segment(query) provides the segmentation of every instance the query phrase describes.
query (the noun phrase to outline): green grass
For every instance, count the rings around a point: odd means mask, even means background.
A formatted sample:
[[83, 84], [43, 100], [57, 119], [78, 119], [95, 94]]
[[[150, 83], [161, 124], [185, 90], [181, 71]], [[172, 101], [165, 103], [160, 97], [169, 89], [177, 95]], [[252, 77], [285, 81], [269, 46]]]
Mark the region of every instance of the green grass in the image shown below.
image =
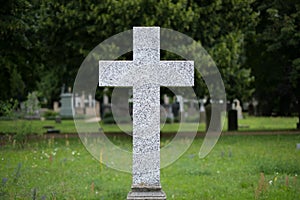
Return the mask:
[[[264, 131], [265, 130], [289, 130], [296, 129], [296, 125], [298, 121], [298, 118], [296, 117], [254, 117], [250, 116], [252, 117], [246, 117], [245, 119], [241, 119], [239, 122], [239, 126], [245, 126], [240, 128], [241, 131], [245, 130], [247, 131], [248, 130], [253, 131], [260, 130]], [[249, 127], [244, 127], [247, 126]]]
[[[239, 120], [239, 131], [257, 131], [280, 130], [292, 130], [296, 128], [296, 124], [299, 120], [295, 117], [249, 117], [247, 116], [243, 119]], [[27, 120], [10, 121], [0, 120], [0, 133], [12, 133], [21, 128], [25, 124], [31, 126], [31, 132], [36, 133], [44, 133], [47, 131], [42, 127], [48, 125], [53, 126], [61, 131], [61, 133], [77, 133], [73, 120], [62, 120], [62, 124], [57, 124], [54, 120], [38, 121], [40, 120], [25, 121]], [[101, 124], [101, 126], [105, 132], [113, 132], [130, 131], [132, 130], [132, 126], [128, 124], [122, 124], [118, 126], [114, 124]], [[175, 123], [171, 124], [167, 124], [161, 125], [161, 131], [164, 133], [177, 132], [179, 127], [179, 123]], [[197, 123], [182, 123], [182, 131], [189, 131], [197, 129]], [[201, 123], [197, 130], [203, 132], [205, 129], [205, 124]], [[223, 131], [227, 131], [227, 121], [225, 120]]]
[[[205, 159], [198, 159], [198, 153], [203, 140], [198, 138], [183, 156], [170, 166], [161, 170], [161, 180], [162, 186], [169, 199], [228, 199], [232, 200], [251, 199], [280, 199], [291, 200], [298, 199], [300, 195], [300, 177], [295, 176], [300, 174], [300, 151], [296, 149], [296, 142], [300, 143], [300, 135], [280, 135], [276, 136], [223, 136], [213, 150]], [[37, 141], [30, 141], [23, 150], [9, 144], [0, 147], [0, 195], [0, 199], [33, 199], [34, 191], [37, 199], [105, 199], [112, 200], [125, 199], [131, 185], [131, 175], [108, 168], [102, 165], [87, 152], [79, 139], [53, 139]], [[111, 137], [112, 141], [125, 148], [131, 145], [131, 140], [123, 137]], [[261, 177], [261, 172], [264, 172], [264, 181]], [[163, 139], [162, 143], [168, 142]]]
[[52, 126], [56, 129], [58, 129], [63, 133], [77, 133], [76, 130], [75, 125], [73, 120], [62, 120], [61, 124], [55, 122], [54, 120], [47, 120], [43, 121], [37, 120], [0, 120], [0, 133], [14, 133], [19, 129], [20, 129], [25, 125], [29, 127], [32, 133], [36, 133], [41, 134], [46, 132], [46, 129], [42, 128], [45, 126]]

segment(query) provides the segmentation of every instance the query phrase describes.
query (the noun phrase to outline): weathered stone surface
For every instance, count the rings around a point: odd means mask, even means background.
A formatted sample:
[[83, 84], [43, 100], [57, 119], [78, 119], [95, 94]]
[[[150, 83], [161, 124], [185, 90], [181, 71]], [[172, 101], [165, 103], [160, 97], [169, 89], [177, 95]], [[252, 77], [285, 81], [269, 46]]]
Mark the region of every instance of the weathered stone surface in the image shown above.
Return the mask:
[[[159, 27], [133, 27], [133, 61], [99, 61], [99, 86], [133, 87], [133, 166], [132, 175], [133, 173], [132, 192], [128, 194], [128, 199], [165, 199], [165, 196], [161, 189], [157, 190], [160, 186], [160, 86], [193, 86], [194, 82], [194, 65], [193, 61], [160, 61], [160, 31]], [[142, 186], [148, 188], [148, 191], [140, 190]]]

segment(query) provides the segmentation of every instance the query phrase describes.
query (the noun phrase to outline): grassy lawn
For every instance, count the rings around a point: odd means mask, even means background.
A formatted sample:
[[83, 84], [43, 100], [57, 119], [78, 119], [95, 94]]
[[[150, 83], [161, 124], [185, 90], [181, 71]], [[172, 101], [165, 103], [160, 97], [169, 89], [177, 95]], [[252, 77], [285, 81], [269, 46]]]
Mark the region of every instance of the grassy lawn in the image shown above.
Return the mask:
[[[204, 159], [199, 159], [197, 155], [202, 142], [202, 138], [197, 138], [187, 152], [178, 160], [170, 166], [161, 170], [161, 178], [162, 186], [169, 199], [219, 199], [227, 199], [234, 200], [249, 199], [292, 200], [299, 199], [300, 193], [300, 177], [296, 176], [300, 174], [300, 151], [296, 149], [296, 143], [300, 143], [300, 135], [274, 135], [272, 136], [223, 136], [209, 155]], [[131, 185], [131, 175], [113, 170], [102, 165], [87, 152], [79, 139], [53, 139], [29, 142], [24, 149], [19, 149], [11, 144], [0, 146], [0, 191], [0, 199], [103, 199], [112, 200], [125, 199]], [[112, 137], [114, 143], [121, 144], [125, 148], [131, 145], [129, 139], [122, 137]]]
[[[295, 117], [246, 117], [246, 118], [239, 120], [239, 131], [256, 131], [279, 130], [292, 130], [296, 128], [296, 124], [299, 120]], [[21, 129], [25, 126], [30, 132], [39, 133], [45, 133], [47, 129], [43, 129], [43, 126], [53, 126], [58, 129], [63, 133], [77, 133], [75, 127], [73, 120], [62, 120], [62, 124], [58, 124], [53, 120], [40, 121], [38, 120], [27, 121], [23, 120], [13, 121], [8, 121], [0, 120], [0, 133], [12, 133], [17, 131], [15, 130]], [[130, 131], [132, 130], [132, 126], [128, 124], [121, 124], [119, 128], [116, 124], [102, 124], [100, 128], [103, 128], [104, 132], [120, 132], [121, 130]], [[179, 125], [177, 122], [172, 124], [165, 124], [161, 126], [161, 132], [177, 132]], [[196, 123], [182, 123], [182, 131], [189, 131], [194, 130], [197, 125]], [[201, 123], [198, 128], [198, 131], [204, 132], [205, 128], [205, 124]], [[227, 121], [225, 121], [223, 130], [226, 131], [227, 129]]]

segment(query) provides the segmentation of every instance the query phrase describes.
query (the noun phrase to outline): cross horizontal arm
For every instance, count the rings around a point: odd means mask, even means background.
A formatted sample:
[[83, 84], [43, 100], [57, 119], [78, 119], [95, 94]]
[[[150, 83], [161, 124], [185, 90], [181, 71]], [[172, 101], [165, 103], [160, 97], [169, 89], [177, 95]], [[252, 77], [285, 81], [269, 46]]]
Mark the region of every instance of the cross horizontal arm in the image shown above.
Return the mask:
[[194, 62], [192, 61], [160, 61], [157, 74], [159, 80], [158, 81], [161, 86], [169, 86], [176, 87], [193, 86], [194, 84]]
[[99, 61], [99, 86], [106, 86], [129, 87], [133, 86], [147, 83], [154, 84], [162, 86], [171, 86], [175, 87], [194, 86], [194, 61], [161, 61], [156, 64], [140, 65], [132, 61]]
[[131, 87], [133, 83], [130, 80], [129, 74], [132, 70], [133, 62], [131, 61], [99, 61], [99, 87], [103, 86], [122, 87]]

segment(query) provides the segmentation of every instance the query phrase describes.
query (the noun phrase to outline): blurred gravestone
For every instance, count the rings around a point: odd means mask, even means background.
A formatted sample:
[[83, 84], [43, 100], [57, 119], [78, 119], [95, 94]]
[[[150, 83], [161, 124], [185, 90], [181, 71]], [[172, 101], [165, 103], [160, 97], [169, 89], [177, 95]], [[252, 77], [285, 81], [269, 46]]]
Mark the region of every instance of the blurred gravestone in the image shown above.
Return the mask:
[[206, 116], [204, 104], [204, 99], [201, 99], [200, 102], [200, 116], [199, 123], [205, 123], [206, 119]]
[[238, 130], [238, 117], [237, 110], [232, 109], [228, 111], [228, 131], [234, 131]]
[[[199, 113], [198, 102], [192, 101], [194, 100], [188, 100], [187, 98], [188, 106], [187, 112], [188, 120], [186, 121], [193, 122], [198, 122], [199, 117]], [[197, 106], [194, 105], [197, 104]], [[196, 120], [198, 121], [195, 121]]]
[[178, 101], [175, 101], [172, 105], [172, 110], [174, 117], [175, 121], [178, 122], [180, 121], [180, 105]]
[[58, 122], [56, 119], [56, 123], [60, 123], [60, 117], [68, 118], [72, 118], [73, 116], [73, 94], [71, 92], [71, 87], [69, 87], [67, 92], [65, 93], [64, 94], [65, 89], [65, 85], [63, 85], [62, 88], [60, 98], [61, 96], [60, 104], [61, 102], [60, 115]]
[[211, 104], [210, 99], [208, 99], [205, 106], [205, 110], [206, 118], [205, 116], [206, 122], [206, 131], [208, 130], [211, 118], [212, 107]]
[[59, 102], [55, 101], [54, 103], [53, 101], [53, 108], [54, 112], [59, 112], [60, 110], [59, 106]]
[[[205, 109], [206, 117], [206, 132], [209, 128], [209, 124], [211, 126], [210, 129], [211, 131], [215, 131], [216, 132], [221, 131], [222, 125], [222, 113], [221, 113], [223, 109], [223, 104], [220, 103], [216, 101], [215, 102], [208, 99], [206, 103]], [[211, 121], [212, 113], [212, 104], [214, 104], [213, 106], [215, 107], [217, 111], [216, 114], [213, 119], [215, 120]]]
[[237, 112], [238, 119], [243, 119], [242, 111], [242, 107], [240, 105], [240, 101], [237, 99], [236, 99], [232, 102], [234, 102], [234, 109], [238, 111]]
[[74, 116], [72, 114], [72, 93], [64, 93], [60, 95], [61, 99], [60, 101], [61, 103], [60, 112], [60, 116], [63, 117], [70, 117]]
[[248, 115], [250, 116], [254, 116], [255, 112], [253, 103], [251, 102], [248, 107]]
[[170, 97], [165, 94], [163, 96], [163, 103], [162, 108], [165, 110], [161, 112], [161, 114], [166, 115], [161, 118], [166, 118], [166, 123], [173, 123], [174, 119], [174, 115], [172, 111], [172, 105], [170, 103]]

